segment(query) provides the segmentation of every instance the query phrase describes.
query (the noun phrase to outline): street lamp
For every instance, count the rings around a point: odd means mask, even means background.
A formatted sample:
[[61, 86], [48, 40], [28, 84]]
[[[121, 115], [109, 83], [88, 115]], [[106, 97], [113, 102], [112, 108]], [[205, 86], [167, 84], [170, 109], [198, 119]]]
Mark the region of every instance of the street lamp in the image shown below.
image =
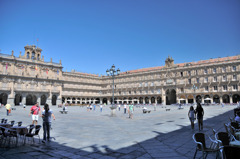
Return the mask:
[[114, 63], [111, 68], [106, 70], [106, 72], [108, 76], [112, 76], [113, 82], [113, 86], [112, 87], [113, 91], [112, 96], [112, 108], [113, 110], [114, 98], [114, 77], [117, 75], [119, 75], [120, 71], [119, 67], [116, 71], [115, 68]]

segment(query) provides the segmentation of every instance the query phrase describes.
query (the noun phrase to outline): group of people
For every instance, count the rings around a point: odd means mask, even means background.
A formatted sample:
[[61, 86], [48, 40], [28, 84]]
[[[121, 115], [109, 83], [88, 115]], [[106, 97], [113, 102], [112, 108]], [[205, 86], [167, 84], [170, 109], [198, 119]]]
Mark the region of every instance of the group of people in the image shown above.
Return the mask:
[[191, 128], [194, 129], [194, 122], [197, 118], [198, 122], [198, 125], [199, 131], [203, 129], [203, 123], [204, 109], [203, 109], [201, 104], [199, 103], [197, 103], [197, 106], [195, 110], [194, 111], [194, 107], [192, 106], [191, 106], [189, 111], [188, 114], [189, 119], [191, 123]]
[[50, 141], [50, 136], [51, 124], [51, 120], [52, 116], [54, 121], [55, 119], [55, 115], [54, 115], [52, 110], [50, 109], [48, 104], [45, 104], [43, 109], [41, 113], [41, 109], [37, 102], [35, 105], [31, 107], [30, 111], [29, 116], [32, 115], [32, 123], [33, 125], [37, 125], [38, 123], [39, 116], [41, 116], [43, 120], [43, 125], [42, 123], [43, 129], [43, 138], [42, 142], [45, 143], [47, 138], [48, 141]]

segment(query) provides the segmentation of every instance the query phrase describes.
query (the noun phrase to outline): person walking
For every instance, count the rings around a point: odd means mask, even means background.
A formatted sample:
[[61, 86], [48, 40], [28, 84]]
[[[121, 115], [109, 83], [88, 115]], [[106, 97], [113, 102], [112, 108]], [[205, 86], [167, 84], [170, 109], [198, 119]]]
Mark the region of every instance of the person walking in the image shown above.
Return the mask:
[[100, 112], [102, 112], [103, 107], [101, 103], [100, 106]]
[[120, 112], [120, 110], [121, 107], [119, 103], [118, 108]]
[[191, 106], [189, 111], [188, 114], [189, 119], [191, 123], [191, 128], [194, 129], [194, 122], [196, 118], [195, 116], [195, 112], [193, 106]]
[[7, 113], [7, 117], [11, 112], [11, 105], [10, 104], [6, 104], [5, 106]]
[[33, 124], [37, 125], [38, 123], [38, 119], [41, 109], [39, 105], [38, 104], [37, 102], [35, 105], [31, 107], [29, 115], [29, 117], [32, 113], [32, 124], [35, 125]]
[[43, 138], [42, 142], [45, 143], [47, 138], [48, 141], [50, 141], [50, 136], [51, 122], [51, 118], [52, 116], [54, 121], [55, 119], [55, 115], [54, 115], [52, 110], [50, 109], [48, 104], [45, 104], [44, 107], [44, 109], [42, 113], [43, 125]]
[[196, 116], [197, 114], [198, 123], [199, 131], [203, 129], [203, 121], [204, 111], [200, 103], [197, 103], [197, 107], [195, 111]]
[[133, 119], [133, 115], [134, 107], [131, 103], [129, 106], [129, 118]]
[[124, 104], [124, 114], [126, 114], [127, 106], [128, 105]]

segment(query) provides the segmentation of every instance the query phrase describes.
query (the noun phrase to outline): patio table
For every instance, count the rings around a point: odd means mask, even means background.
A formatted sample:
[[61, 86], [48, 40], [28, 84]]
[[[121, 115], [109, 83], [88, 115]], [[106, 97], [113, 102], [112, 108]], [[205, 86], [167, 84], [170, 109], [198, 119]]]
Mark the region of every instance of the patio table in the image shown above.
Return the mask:
[[228, 144], [231, 146], [240, 147], [240, 141], [236, 140], [237, 141], [232, 141]]

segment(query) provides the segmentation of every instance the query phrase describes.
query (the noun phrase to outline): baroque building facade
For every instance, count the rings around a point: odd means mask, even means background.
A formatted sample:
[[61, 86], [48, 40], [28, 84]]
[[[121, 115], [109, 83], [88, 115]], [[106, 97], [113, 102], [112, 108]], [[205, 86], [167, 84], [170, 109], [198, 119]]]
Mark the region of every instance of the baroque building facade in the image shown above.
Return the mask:
[[101, 76], [73, 71], [64, 73], [61, 59], [59, 63], [52, 62], [52, 58], [49, 62], [44, 61], [44, 56], [41, 55], [42, 50], [34, 45], [27, 45], [23, 56], [20, 51], [19, 57], [14, 56], [14, 51], [11, 55], [5, 54], [0, 54], [0, 103], [6, 104], [17, 105], [21, 103], [28, 105], [32, 105], [38, 101], [41, 105], [48, 103], [53, 105], [57, 105], [63, 103], [77, 104], [100, 103], [104, 103], [108, 104], [112, 103], [112, 86], [114, 89], [114, 103], [157, 104], [166, 104], [168, 105], [176, 103], [194, 103], [198, 101], [206, 103], [236, 103], [240, 101], [240, 55], [235, 56], [211, 59], [194, 62], [175, 64], [172, 57], [168, 57], [165, 61], [165, 66], [160, 66], [156, 67], [133, 70], [125, 72], [121, 72], [119, 76], [115, 76], [115, 82], [114, 87], [112, 84], [112, 77], [108, 76]]

